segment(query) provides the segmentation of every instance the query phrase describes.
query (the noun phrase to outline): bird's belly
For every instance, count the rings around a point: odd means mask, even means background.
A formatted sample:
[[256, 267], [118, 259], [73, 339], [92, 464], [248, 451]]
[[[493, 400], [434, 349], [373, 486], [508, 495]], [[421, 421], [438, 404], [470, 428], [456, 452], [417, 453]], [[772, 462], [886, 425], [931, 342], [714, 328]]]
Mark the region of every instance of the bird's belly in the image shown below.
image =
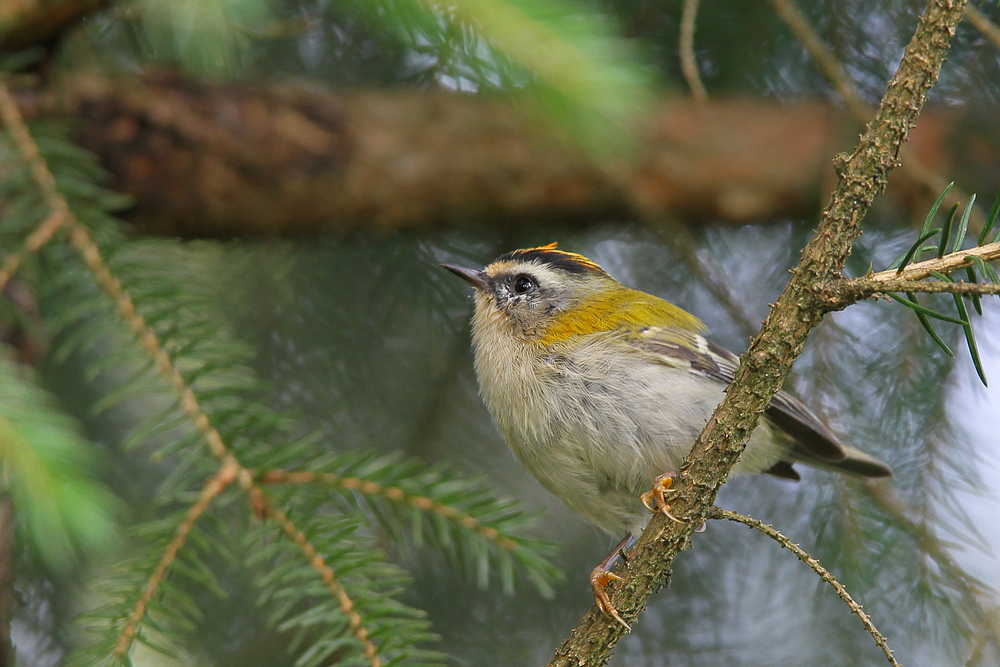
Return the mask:
[[[542, 484], [571, 508], [610, 533], [638, 532], [649, 517], [638, 496], [649, 489], [656, 475], [677, 470], [723, 395], [722, 385], [685, 370], [626, 359], [588, 359], [586, 363], [557, 356], [522, 368], [518, 382], [509, 377], [496, 383], [480, 375], [484, 399], [514, 454]], [[759, 472], [776, 462], [781, 453], [767, 453], [762, 462], [760, 456], [747, 456], [749, 466], [737, 465], [746, 472]], [[754, 435], [751, 449], [767, 449], [768, 434]]]

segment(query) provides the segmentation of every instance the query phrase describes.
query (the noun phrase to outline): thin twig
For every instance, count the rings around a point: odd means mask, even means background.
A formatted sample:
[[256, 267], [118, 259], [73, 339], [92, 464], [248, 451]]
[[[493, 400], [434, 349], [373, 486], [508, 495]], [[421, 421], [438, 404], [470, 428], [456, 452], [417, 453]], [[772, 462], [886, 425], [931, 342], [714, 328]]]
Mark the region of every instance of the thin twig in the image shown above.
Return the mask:
[[40, 187], [50, 207], [50, 214], [34, 231], [26, 240], [24, 252], [7, 256], [0, 268], [0, 292], [4, 288], [27, 254], [33, 254], [52, 238], [55, 233], [67, 220], [69, 213], [65, 199], [58, 194], [54, 177], [47, 167], [21, 116], [16, 103], [6, 85], [0, 82], [0, 115], [16, 146], [28, 164], [34, 179]]
[[[64, 200], [59, 199], [62, 205], [57, 207], [26, 239], [23, 251], [8, 255], [0, 266], [0, 293], [4, 290], [7, 284], [16, 272], [20, 265], [27, 256], [33, 254], [46, 244], [64, 224], [68, 213]], [[0, 98], [0, 104], [2, 104], [2, 98]]]
[[472, 516], [457, 509], [424, 496], [411, 494], [397, 487], [381, 485], [373, 481], [354, 477], [346, 477], [331, 473], [321, 473], [305, 471], [293, 472], [277, 469], [268, 471], [258, 476], [258, 481], [263, 484], [288, 483], [294, 484], [319, 483], [331, 485], [346, 490], [356, 490], [371, 496], [379, 496], [392, 501], [404, 503], [425, 512], [431, 512], [471, 530], [492, 541], [508, 551], [514, 551], [521, 548], [515, 541], [505, 536], [495, 528], [483, 525]]
[[861, 300], [874, 296], [895, 293], [944, 293], [974, 295], [1000, 295], [1000, 284], [940, 280], [924, 281], [923, 279], [935, 274], [949, 274], [956, 270], [976, 265], [973, 257], [985, 262], [1000, 259], [1000, 241], [951, 253], [942, 257], [906, 265], [902, 270], [891, 269], [855, 278], [835, 278], [825, 283], [816, 283], [815, 292], [831, 310], [841, 310]]
[[858, 279], [858, 282], [850, 281], [849, 286], [860, 294], [866, 292], [870, 294], [893, 292], [970, 294], [981, 295], [1000, 295], [1000, 284], [984, 283], [985, 284], [967, 282], [921, 281], [898, 279], [891, 279], [875, 283], [866, 283], [865, 279]]
[[227, 449], [220, 435], [201, 408], [194, 393], [187, 384], [152, 330], [141, 315], [137, 312], [130, 296], [102, 258], [87, 229], [74, 220], [70, 223], [69, 236], [71, 242], [81, 255], [84, 263], [93, 275], [98, 285], [116, 305], [123, 319], [137, 338], [144, 350], [154, 361], [156, 367], [178, 394], [181, 407], [204, 437], [212, 454], [221, 459], [226, 456]]
[[891, 269], [851, 279], [839, 279], [821, 287], [819, 291], [830, 306], [835, 309], [842, 309], [857, 301], [873, 295], [889, 292], [908, 292], [976, 294], [999, 294], [998, 285], [939, 281], [922, 282], [934, 272], [946, 274], [974, 265], [973, 257], [989, 263], [1000, 258], [1000, 241], [947, 254], [942, 257], [906, 265], [902, 271]]
[[307, 560], [319, 573], [325, 584], [334, 596], [348, 620], [351, 631], [363, 647], [363, 653], [373, 667], [381, 667], [376, 647], [369, 637], [369, 633], [357, 611], [354, 603], [337, 579], [333, 570], [318, 553], [307, 537], [283, 511], [273, 508], [259, 487], [255, 487], [260, 493], [253, 494], [255, 511], [261, 512], [276, 522], [282, 529], [287, 537], [299, 546]]
[[98, 285], [112, 301], [148, 356], [152, 358], [158, 370], [178, 395], [180, 406], [203, 437], [213, 455], [224, 461], [229, 452], [221, 436], [202, 409], [194, 392], [188, 385], [167, 352], [162, 346], [156, 334], [137, 311], [130, 296], [103, 259], [87, 228], [80, 224], [70, 214], [69, 221], [69, 238], [72, 245], [77, 249]]
[[693, 98], [699, 102], [708, 100], [707, 92], [701, 80], [694, 50], [694, 36], [699, 0], [685, 0], [683, 7], [680, 26], [679, 53], [681, 69], [691, 91]]
[[121, 658], [127, 655], [149, 604], [153, 599], [169, 568], [175, 560], [178, 552], [184, 544], [194, 524], [208, 508], [212, 500], [237, 478], [241, 468], [231, 460], [223, 464], [217, 473], [206, 482], [196, 501], [188, 510], [183, 521], [176, 529], [174, 537], [165, 550], [148, 580], [143, 593], [122, 628], [114, 652], [115, 657]]
[[65, 201], [58, 192], [55, 179], [41, 155], [38, 146], [31, 136], [5, 81], [0, 78], [0, 113], [4, 125], [10, 133], [18, 150], [26, 160], [32, 173], [33, 177], [40, 187], [50, 207], [53, 214], [59, 209], [59, 200]]
[[882, 650], [891, 665], [895, 667], [900, 667], [887, 643], [885, 638], [875, 626], [860, 604], [855, 601], [843, 585], [816, 559], [773, 527], [754, 518], [714, 506], [708, 511], [707, 518], [712, 519], [724, 519], [740, 523], [761, 532], [777, 542], [783, 547], [789, 550], [818, 574], [821, 579], [831, 585], [839, 596], [860, 619], [877, 644]]
[[977, 257], [985, 262], [991, 262], [1000, 258], [1000, 241], [962, 250], [947, 254], [940, 258], [935, 258], [907, 265], [900, 273], [896, 268], [868, 275], [854, 280], [868, 280], [874, 282], [886, 282], [897, 279], [916, 280], [930, 276], [932, 271], [943, 273], [948, 273], [975, 264], [971, 258]]
[[965, 9], [967, 20], [989, 40], [1000, 49], [1000, 28], [992, 22], [977, 8], [970, 4]]

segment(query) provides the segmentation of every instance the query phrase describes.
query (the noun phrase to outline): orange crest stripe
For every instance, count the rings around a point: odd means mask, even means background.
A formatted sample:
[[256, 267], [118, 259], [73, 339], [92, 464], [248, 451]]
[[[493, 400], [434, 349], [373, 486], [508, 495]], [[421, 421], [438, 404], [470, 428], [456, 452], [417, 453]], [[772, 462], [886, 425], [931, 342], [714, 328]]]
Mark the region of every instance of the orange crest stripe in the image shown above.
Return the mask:
[[560, 269], [570, 273], [583, 274], [587, 273], [598, 274], [607, 276], [606, 272], [597, 264], [588, 258], [582, 255], [557, 249], [557, 243], [553, 243], [547, 245], [528, 249], [521, 249], [509, 252], [499, 257], [496, 261], [536, 261], [550, 265], [554, 268]]

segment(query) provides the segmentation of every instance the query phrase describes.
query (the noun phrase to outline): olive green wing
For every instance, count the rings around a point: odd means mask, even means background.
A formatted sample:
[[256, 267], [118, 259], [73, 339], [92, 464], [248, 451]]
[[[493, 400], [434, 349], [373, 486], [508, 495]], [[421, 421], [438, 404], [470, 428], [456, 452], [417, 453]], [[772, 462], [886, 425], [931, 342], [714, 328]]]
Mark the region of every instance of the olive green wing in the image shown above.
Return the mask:
[[[891, 469], [881, 461], [860, 451], [843, 444], [831, 430], [799, 400], [781, 389], [772, 399], [764, 415], [794, 442], [789, 459], [866, 477], [880, 477], [891, 476]], [[740, 361], [734, 354], [710, 341], [699, 333], [688, 329], [669, 327], [647, 327], [624, 336], [625, 340], [636, 349], [653, 356], [660, 362], [672, 367], [687, 368], [692, 372], [726, 385], [731, 384]], [[791, 479], [800, 478], [788, 461], [782, 461], [766, 472]]]

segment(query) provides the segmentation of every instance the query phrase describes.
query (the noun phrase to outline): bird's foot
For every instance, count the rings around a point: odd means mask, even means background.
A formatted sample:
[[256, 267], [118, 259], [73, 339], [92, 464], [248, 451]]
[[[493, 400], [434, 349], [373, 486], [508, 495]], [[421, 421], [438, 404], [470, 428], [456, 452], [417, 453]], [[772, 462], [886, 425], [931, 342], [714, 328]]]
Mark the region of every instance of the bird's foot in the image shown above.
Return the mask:
[[671, 488], [672, 482], [672, 473], [665, 473], [656, 477], [653, 487], [650, 491], [643, 493], [640, 497], [643, 503], [650, 512], [661, 512], [668, 518], [678, 523], [684, 523], [672, 515], [670, 511], [670, 506], [666, 500], [667, 496], [677, 492]]
[[624, 579], [612, 572], [602, 563], [591, 572], [590, 581], [594, 594], [596, 603], [599, 608], [604, 614], [620, 623], [627, 631], [631, 631], [630, 625], [622, 618], [617, 610], [612, 603], [606, 589], [607, 585], [613, 580], [617, 580], [621, 581]]

